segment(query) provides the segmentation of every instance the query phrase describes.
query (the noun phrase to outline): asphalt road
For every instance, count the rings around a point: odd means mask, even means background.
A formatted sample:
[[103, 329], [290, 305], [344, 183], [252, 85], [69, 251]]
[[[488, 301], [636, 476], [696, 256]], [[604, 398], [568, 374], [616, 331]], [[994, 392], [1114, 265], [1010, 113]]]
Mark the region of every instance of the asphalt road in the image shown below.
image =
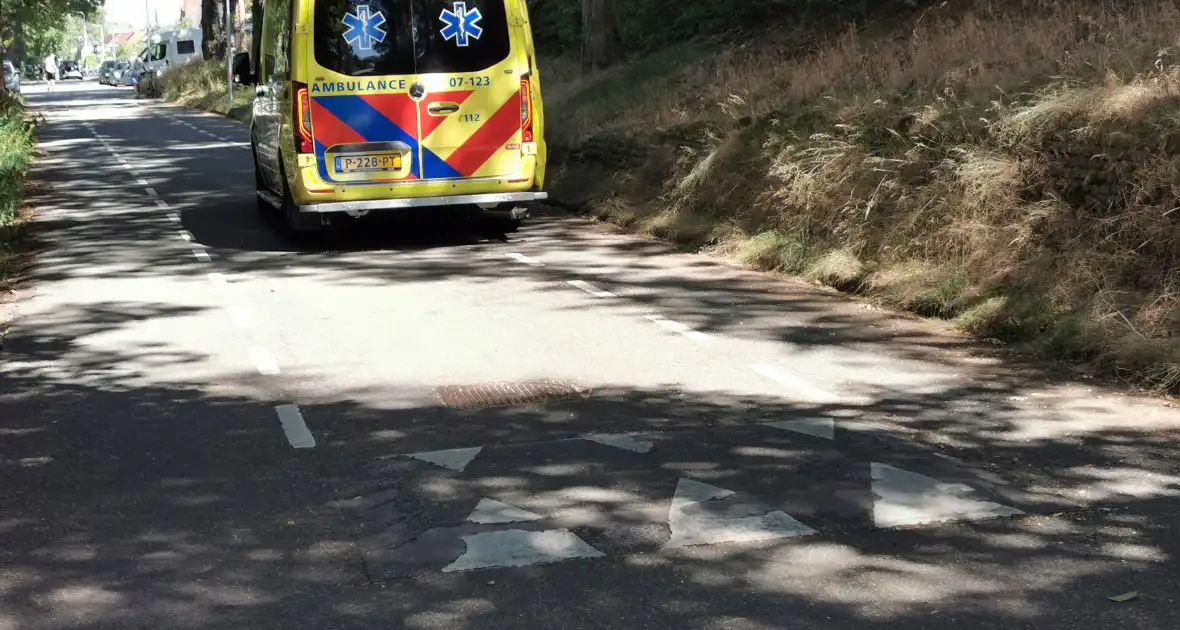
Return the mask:
[[[134, 97], [128, 89], [59, 83], [54, 93], [26, 85], [30, 105], [45, 118], [33, 200], [42, 252], [0, 360], [0, 629], [221, 628], [940, 628], [1180, 628], [1176, 519], [1180, 515], [1179, 412], [1167, 405], [1001, 358], [928, 324], [872, 309], [821, 290], [733, 268], [708, 257], [682, 254], [544, 207], [518, 232], [504, 234], [495, 223], [460, 223], [431, 218], [371, 217], [316, 241], [293, 241], [256, 214], [246, 129], [232, 121]], [[1106, 598], [1130, 591], [1140, 598], [1119, 604]]]

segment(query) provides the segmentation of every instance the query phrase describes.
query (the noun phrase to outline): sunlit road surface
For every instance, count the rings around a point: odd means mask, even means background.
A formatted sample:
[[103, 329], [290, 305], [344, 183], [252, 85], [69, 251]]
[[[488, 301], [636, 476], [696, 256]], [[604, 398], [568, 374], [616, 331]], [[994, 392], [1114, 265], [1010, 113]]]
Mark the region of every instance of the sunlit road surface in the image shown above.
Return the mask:
[[[34, 198], [42, 249], [30, 290], [0, 354], [0, 629], [368, 628], [1180, 628], [1176, 554], [1180, 480], [1176, 410], [1000, 359], [928, 324], [901, 319], [813, 288], [735, 269], [707, 257], [680, 254], [543, 207], [520, 231], [505, 234], [498, 224], [384, 217], [344, 226], [318, 242], [293, 241], [256, 213], [248, 133], [240, 124], [89, 83], [25, 86], [32, 108], [45, 116]], [[1122, 604], [1107, 599], [1130, 590], [1140, 597]]]

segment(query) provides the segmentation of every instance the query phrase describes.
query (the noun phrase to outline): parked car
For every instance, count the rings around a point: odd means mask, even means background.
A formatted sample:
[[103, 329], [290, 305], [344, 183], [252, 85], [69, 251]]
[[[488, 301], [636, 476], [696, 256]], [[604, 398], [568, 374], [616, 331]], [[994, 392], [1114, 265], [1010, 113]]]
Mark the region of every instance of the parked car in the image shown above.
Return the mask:
[[10, 92], [16, 93], [20, 92], [21, 77], [14, 65], [9, 61], [5, 60], [3, 63], [3, 79], [6, 90]]
[[110, 75], [116, 63], [113, 59], [101, 62], [98, 73], [98, 82], [103, 85], [106, 85], [110, 83]]
[[124, 80], [124, 76], [128, 71], [130, 67], [129, 63], [125, 61], [116, 61], [112, 67], [107, 72], [105, 84], [118, 87], [125, 85]]
[[77, 61], [70, 60], [61, 62], [59, 70], [59, 80], [75, 79], [80, 80], [84, 79], [80, 66]]
[[98, 71], [98, 82], [104, 85], [117, 86], [121, 85], [121, 77], [124, 71], [128, 68], [129, 64], [125, 61], [113, 60], [109, 60], [103, 62]]

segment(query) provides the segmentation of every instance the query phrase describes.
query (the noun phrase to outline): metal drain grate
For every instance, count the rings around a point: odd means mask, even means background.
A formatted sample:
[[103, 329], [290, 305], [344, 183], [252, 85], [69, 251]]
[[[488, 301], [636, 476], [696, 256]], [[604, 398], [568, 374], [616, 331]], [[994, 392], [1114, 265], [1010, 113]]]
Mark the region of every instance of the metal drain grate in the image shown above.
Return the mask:
[[534, 380], [532, 381], [479, 383], [470, 385], [449, 385], [436, 388], [436, 393], [443, 404], [448, 407], [460, 409], [469, 409], [551, 402], [585, 395], [585, 390], [570, 382], [551, 380]]

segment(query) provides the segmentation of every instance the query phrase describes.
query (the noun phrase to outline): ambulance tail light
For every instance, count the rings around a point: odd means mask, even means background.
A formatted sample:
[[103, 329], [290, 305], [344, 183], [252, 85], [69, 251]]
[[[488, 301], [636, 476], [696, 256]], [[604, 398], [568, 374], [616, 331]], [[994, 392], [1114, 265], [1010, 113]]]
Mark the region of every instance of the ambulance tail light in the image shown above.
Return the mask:
[[299, 82], [293, 82], [295, 96], [293, 100], [294, 108], [294, 116], [293, 123], [296, 128], [296, 147], [297, 153], [306, 154], [314, 152], [314, 144], [311, 123], [310, 95], [307, 85]]
[[522, 141], [526, 143], [534, 142], [534, 122], [533, 99], [531, 87], [531, 78], [526, 75], [520, 79]]

